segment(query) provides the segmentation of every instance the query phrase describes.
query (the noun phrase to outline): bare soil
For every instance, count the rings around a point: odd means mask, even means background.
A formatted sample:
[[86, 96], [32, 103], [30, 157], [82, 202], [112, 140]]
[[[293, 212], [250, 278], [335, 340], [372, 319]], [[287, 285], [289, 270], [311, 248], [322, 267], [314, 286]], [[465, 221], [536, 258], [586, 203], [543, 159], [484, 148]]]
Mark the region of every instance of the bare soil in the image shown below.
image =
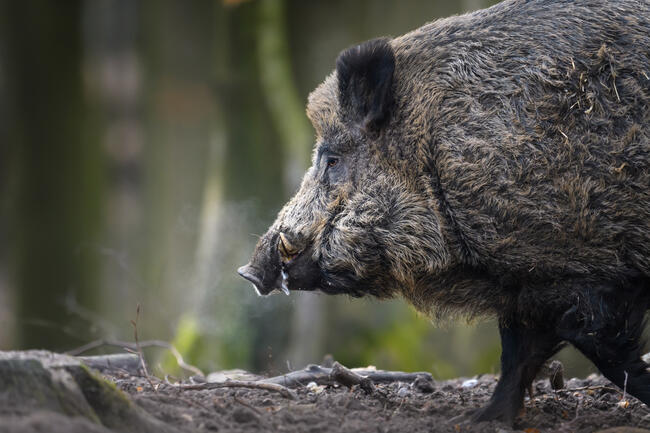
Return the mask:
[[[348, 432], [454, 432], [500, 432], [521, 431], [529, 433], [554, 432], [595, 432], [613, 427], [650, 428], [650, 409], [633, 397], [625, 396], [609, 382], [600, 376], [593, 375], [585, 379], [572, 379], [567, 381], [565, 389], [554, 391], [547, 380], [534, 383], [534, 398], [526, 398], [525, 407], [513, 427], [498, 422], [473, 424], [466, 421], [472, 410], [486, 405], [498, 379], [492, 375], [486, 375], [478, 378], [474, 387], [462, 379], [433, 382], [432, 387], [420, 387], [407, 383], [378, 384], [376, 392], [371, 396], [357, 386], [350, 389], [343, 386], [301, 387], [296, 389], [298, 399], [290, 400], [277, 393], [255, 389], [179, 390], [160, 382], [156, 392], [145, 379], [138, 377], [109, 377], [118, 387], [130, 395], [137, 404], [152, 415], [180, 431], [263, 432], [299, 432], [303, 433]], [[632, 432], [638, 430], [617, 428], [617, 432]]]
[[[223, 371], [208, 375], [209, 384], [201, 375], [178, 384], [152, 377], [143, 377], [143, 359], [132, 353], [80, 358], [43, 351], [0, 352], [0, 433], [83, 433], [266, 432], [322, 433], [329, 432], [381, 433], [396, 432], [505, 432], [519, 431], [530, 433], [555, 432], [650, 433], [650, 409], [596, 374], [584, 379], [564, 380], [564, 387], [554, 391], [548, 379], [534, 382], [532, 399], [527, 397], [524, 408], [513, 426], [497, 422], [475, 424], [468, 421], [473, 411], [487, 404], [497, 381], [497, 376], [486, 375], [475, 378], [435, 381], [426, 373], [407, 374], [369, 369], [351, 371], [335, 362], [329, 367], [312, 366], [274, 378], [267, 378], [240, 371]], [[554, 374], [555, 389], [563, 384]], [[180, 389], [180, 387], [210, 387], [210, 389]]]

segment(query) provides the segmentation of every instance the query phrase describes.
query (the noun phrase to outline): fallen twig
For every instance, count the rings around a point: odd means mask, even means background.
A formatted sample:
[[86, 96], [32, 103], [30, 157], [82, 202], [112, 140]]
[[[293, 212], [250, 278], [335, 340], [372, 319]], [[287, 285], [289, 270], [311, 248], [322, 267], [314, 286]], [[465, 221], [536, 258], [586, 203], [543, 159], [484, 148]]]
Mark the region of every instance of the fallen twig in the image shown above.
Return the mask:
[[619, 389], [613, 388], [612, 387], [604, 386], [593, 385], [591, 386], [587, 386], [568, 389], [560, 389], [555, 391], [562, 392], [571, 392], [589, 390], [605, 390], [619, 393], [623, 392]]
[[[261, 380], [260, 382], [280, 384], [289, 387], [297, 387], [306, 385], [310, 382], [314, 382], [319, 385], [333, 385], [339, 382], [331, 377], [332, 369], [311, 364], [302, 370], [294, 371], [283, 375]], [[404, 382], [411, 383], [420, 376], [427, 380], [433, 381], [431, 374], [426, 372], [419, 372], [411, 373], [384, 371], [371, 369], [362, 369], [357, 368], [349, 370], [358, 375], [366, 377], [376, 384], [381, 383]]]
[[359, 385], [366, 393], [371, 394], [375, 393], [375, 387], [373, 381], [366, 376], [362, 376], [354, 372], [335, 361], [330, 373], [330, 378], [335, 381], [340, 383], [350, 388], [355, 385]]
[[132, 375], [139, 375], [140, 364], [140, 360], [138, 355], [134, 353], [117, 353], [119, 354], [114, 354], [94, 356], [81, 356], [75, 357], [89, 367], [101, 371], [113, 371], [117, 370], [124, 371]]
[[182, 390], [205, 390], [221, 388], [246, 388], [259, 389], [277, 392], [286, 398], [293, 400], [297, 398], [296, 394], [291, 390], [281, 385], [259, 381], [241, 381], [229, 379], [223, 382], [211, 382], [195, 384], [173, 384], [167, 380], [166, 383], [174, 388]]
[[314, 382], [320, 385], [332, 385], [333, 383], [330, 377], [331, 368], [325, 368], [312, 364], [301, 370], [293, 371], [283, 375], [261, 380], [260, 382], [282, 385], [288, 387], [298, 387], [306, 385], [310, 382]]

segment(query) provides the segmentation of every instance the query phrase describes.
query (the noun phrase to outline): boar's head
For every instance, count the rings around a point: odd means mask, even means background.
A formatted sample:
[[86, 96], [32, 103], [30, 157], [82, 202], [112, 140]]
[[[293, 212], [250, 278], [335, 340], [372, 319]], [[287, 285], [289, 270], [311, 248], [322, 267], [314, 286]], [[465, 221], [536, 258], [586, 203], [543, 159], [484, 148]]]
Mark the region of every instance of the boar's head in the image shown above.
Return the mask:
[[253, 283], [259, 294], [265, 295], [275, 290], [320, 290], [328, 294], [370, 295], [385, 298], [400, 292], [415, 290], [419, 282], [447, 265], [449, 254], [441, 234], [438, 215], [431, 190], [431, 178], [426, 172], [417, 144], [421, 137], [409, 114], [400, 112], [401, 108], [408, 105], [408, 95], [399, 95], [399, 74], [395, 55], [388, 39], [376, 39], [341, 52], [334, 72], [310, 95], [307, 113], [315, 128], [317, 137], [311, 166], [305, 174], [299, 191], [281, 210], [272, 226], [257, 244], [250, 263], [239, 268], [240, 275]]

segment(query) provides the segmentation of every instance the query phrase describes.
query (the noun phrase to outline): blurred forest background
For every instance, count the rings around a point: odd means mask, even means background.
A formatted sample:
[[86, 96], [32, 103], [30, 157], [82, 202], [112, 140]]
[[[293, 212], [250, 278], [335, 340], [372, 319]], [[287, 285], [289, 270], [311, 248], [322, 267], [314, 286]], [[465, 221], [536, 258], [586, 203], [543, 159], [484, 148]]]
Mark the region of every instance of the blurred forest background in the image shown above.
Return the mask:
[[[495, 323], [487, 321], [475, 324], [451, 323], [440, 330], [399, 300], [388, 302], [329, 297], [311, 293], [258, 299], [250, 285], [236, 274], [237, 267], [247, 262], [255, 242], [296, 187], [309, 161], [313, 132], [303, 111], [307, 95], [333, 68], [337, 54], [346, 47], [376, 36], [402, 34], [434, 19], [495, 4], [492, 0], [197, 0], [189, 2], [168, 0], [26, 0], [0, 0], [0, 349], [44, 348], [63, 351], [103, 337], [132, 341], [136, 304], [143, 306], [137, 327], [140, 338], [172, 341], [189, 361], [207, 370], [242, 368], [275, 374], [320, 361], [326, 352], [350, 367], [372, 365], [385, 369], [430, 371], [437, 378], [498, 371], [499, 341]], [[586, 374], [592, 367], [565, 351], [563, 357], [573, 357], [569, 374]], [[164, 352], [151, 349], [157, 368], [168, 369], [172, 364]]]

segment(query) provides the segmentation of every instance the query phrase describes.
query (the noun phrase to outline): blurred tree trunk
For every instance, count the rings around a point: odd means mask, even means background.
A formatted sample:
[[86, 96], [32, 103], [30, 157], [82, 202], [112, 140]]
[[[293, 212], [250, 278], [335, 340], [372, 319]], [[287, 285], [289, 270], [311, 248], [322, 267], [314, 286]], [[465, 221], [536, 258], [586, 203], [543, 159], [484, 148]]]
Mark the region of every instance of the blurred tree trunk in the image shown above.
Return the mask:
[[[206, 158], [206, 162], [202, 190], [201, 209], [199, 215], [199, 229], [197, 241], [195, 261], [199, 304], [203, 303], [208, 297], [208, 293], [219, 276], [219, 270], [216, 265], [223, 261], [217, 259], [225, 252], [220, 240], [221, 219], [224, 212], [224, 198], [225, 154], [228, 146], [227, 127], [225, 119], [222, 91], [218, 91], [228, 83], [228, 64], [229, 44], [228, 27], [225, 10], [213, 1], [211, 14], [214, 18], [210, 40], [211, 44], [210, 81], [216, 89], [215, 94], [214, 109]], [[204, 306], [195, 304], [195, 310], [201, 311]]]
[[[222, 241], [223, 236], [224, 194], [224, 175], [225, 165], [224, 158], [228, 142], [222, 104], [222, 96], [218, 90], [214, 92], [214, 108], [205, 158], [205, 167], [202, 183], [202, 194], [198, 216], [198, 229], [194, 257], [194, 285], [196, 292], [193, 302], [181, 316], [175, 331], [174, 344], [192, 362], [199, 362], [212, 366], [219, 365], [221, 343], [218, 338], [210, 338], [219, 334], [218, 329], [210, 329], [214, 323], [214, 319], [204, 320], [216, 314], [220, 317], [229, 315], [212, 301], [217, 283], [223, 270], [224, 255], [231, 253], [230, 248], [224, 248]], [[210, 83], [212, 87], [218, 89], [226, 83], [228, 74], [227, 68], [228, 44], [228, 29], [224, 9], [212, 1], [210, 15], [215, 18], [209, 29], [210, 54]], [[167, 355], [164, 366], [166, 371], [176, 367], [176, 360]]]
[[287, 26], [285, 20], [285, 0], [260, 0], [259, 7], [258, 40], [259, 74], [265, 99], [282, 146], [285, 168], [284, 172], [285, 192], [290, 195], [296, 190], [308, 165], [312, 139], [313, 135], [305, 114], [305, 101], [300, 100], [294, 80], [289, 47], [286, 31]]
[[212, 60], [209, 55], [212, 50], [214, 1], [193, 1], [191, 7], [182, 1], [142, 1], [139, 14], [142, 18], [142, 54], [144, 102], [147, 114], [144, 120], [145, 144], [143, 155], [143, 195], [145, 210], [143, 217], [140, 273], [143, 277], [143, 286], [139, 292], [146, 312], [154, 312], [144, 323], [150, 332], [154, 332], [162, 338], [168, 338], [174, 334], [175, 323], [171, 320], [194, 305], [198, 296], [194, 279], [196, 245], [201, 234], [198, 226], [201, 210], [202, 187], [210, 159], [214, 114], [214, 103], [212, 83]]
[[[285, 0], [260, 0], [259, 7], [258, 40], [259, 74], [266, 101], [283, 150], [285, 192], [289, 195], [295, 191], [308, 164], [313, 135], [304, 112], [304, 102], [299, 98], [293, 76], [285, 22]], [[293, 365], [299, 368], [309, 363], [318, 361], [323, 355], [323, 303], [320, 297], [313, 294], [296, 292], [292, 295], [297, 297], [292, 320], [288, 356]]]
[[10, 188], [9, 184], [10, 156], [8, 144], [9, 140], [8, 131], [8, 102], [6, 68], [7, 70], [7, 13], [6, 2], [0, 1], [0, 143], [4, 143], [0, 147], [0, 350], [9, 348], [13, 346], [15, 320], [14, 313], [15, 309], [14, 298], [15, 291], [9, 282], [8, 269], [8, 262], [10, 252], [8, 243], [9, 227], [8, 223], [9, 203], [8, 197]]
[[10, 117], [7, 143], [12, 166], [8, 200], [10, 235], [8, 241], [12, 255], [10, 269], [12, 284], [16, 288], [17, 346], [23, 348], [41, 348], [60, 349], [88, 338], [82, 329], [71, 329], [67, 336], [69, 321], [63, 305], [66, 296], [73, 296], [81, 305], [92, 306], [96, 299], [98, 277], [96, 256], [88, 252], [86, 247], [96, 241], [100, 225], [103, 168], [101, 162], [101, 150], [91, 131], [89, 113], [83, 99], [81, 32], [81, 1], [62, 2], [42, 1], [6, 1], [2, 5], [3, 26], [7, 45], [6, 68]]
[[[90, 101], [97, 106], [102, 125], [100, 138], [105, 154], [105, 159], [109, 175], [106, 188], [106, 225], [102, 240], [95, 253], [100, 258], [102, 267], [102, 286], [98, 295], [101, 299], [101, 311], [80, 311], [102, 335], [96, 337], [131, 338], [131, 330], [123, 326], [124, 321], [111, 321], [103, 318], [133, 314], [136, 302], [132, 298], [141, 282], [131, 274], [129, 259], [141, 241], [139, 234], [142, 229], [142, 186], [143, 126], [141, 109], [142, 95], [142, 84], [140, 63], [137, 51], [137, 3], [130, 0], [109, 0], [105, 1], [85, 0], [83, 18], [85, 79]], [[67, 306], [74, 313], [79, 307], [71, 303]], [[125, 314], [125, 306], [130, 300], [130, 306]]]

